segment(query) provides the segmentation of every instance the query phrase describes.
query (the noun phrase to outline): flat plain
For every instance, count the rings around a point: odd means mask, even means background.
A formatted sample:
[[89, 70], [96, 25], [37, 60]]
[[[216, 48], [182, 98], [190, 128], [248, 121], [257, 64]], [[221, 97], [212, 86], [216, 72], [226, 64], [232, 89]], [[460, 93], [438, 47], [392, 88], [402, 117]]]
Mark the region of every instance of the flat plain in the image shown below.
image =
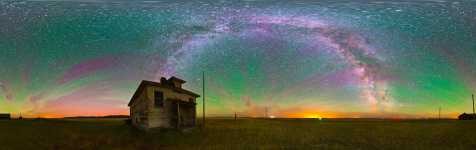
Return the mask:
[[476, 121], [440, 120], [385, 120], [373, 119], [361, 120], [357, 119], [345, 120], [290, 119], [260, 119], [242, 118], [237, 120], [231, 119], [215, 119], [207, 119], [205, 128], [196, 128], [184, 130], [175, 130], [155, 129], [147, 132], [141, 131], [127, 125], [123, 119], [42, 119], [8, 120], [0, 121], [0, 150], [33, 149], [102, 149], [127, 150], [138, 149], [143, 150], [166, 149], [181, 149], [185, 150], [202, 149], [214, 149], [218, 150], [229, 149], [396, 149], [423, 149], [442, 150], [446, 149], [467, 150], [476, 148]]

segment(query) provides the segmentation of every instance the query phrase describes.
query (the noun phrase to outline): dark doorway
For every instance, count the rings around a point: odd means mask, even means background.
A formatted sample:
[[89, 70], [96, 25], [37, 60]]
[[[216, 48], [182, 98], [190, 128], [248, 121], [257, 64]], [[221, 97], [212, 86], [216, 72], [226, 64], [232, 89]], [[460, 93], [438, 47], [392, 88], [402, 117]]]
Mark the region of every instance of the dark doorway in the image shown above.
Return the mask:
[[178, 128], [184, 128], [191, 127], [195, 126], [195, 119], [196, 115], [195, 110], [195, 103], [186, 102], [182, 101], [173, 101], [171, 107], [169, 114], [170, 114], [170, 125], [175, 127]]

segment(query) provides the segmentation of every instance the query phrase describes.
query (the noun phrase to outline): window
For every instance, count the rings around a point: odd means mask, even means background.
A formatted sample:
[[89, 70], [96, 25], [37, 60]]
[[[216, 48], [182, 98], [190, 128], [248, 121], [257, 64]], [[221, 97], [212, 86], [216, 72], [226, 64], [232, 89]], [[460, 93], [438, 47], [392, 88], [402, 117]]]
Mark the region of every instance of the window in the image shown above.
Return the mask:
[[190, 98], [189, 97], [189, 102], [194, 102], [194, 99]]
[[164, 102], [163, 98], [164, 100], [163, 93], [160, 91], [155, 91], [154, 94], [154, 101], [155, 107], [162, 107], [163, 105], [163, 100]]

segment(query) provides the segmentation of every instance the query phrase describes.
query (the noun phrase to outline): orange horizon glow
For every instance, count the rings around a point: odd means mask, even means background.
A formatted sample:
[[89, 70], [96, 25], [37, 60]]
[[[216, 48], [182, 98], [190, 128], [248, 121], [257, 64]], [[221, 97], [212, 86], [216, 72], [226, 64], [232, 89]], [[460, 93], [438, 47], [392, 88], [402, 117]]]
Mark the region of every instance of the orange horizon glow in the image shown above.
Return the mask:
[[[333, 118], [374, 118], [397, 119], [421, 119], [438, 118], [433, 114], [423, 114], [420, 116], [416, 116], [397, 114], [389, 114], [381, 117], [375, 116], [369, 113], [339, 113], [323, 112], [303, 110], [299, 112], [278, 112], [270, 115], [269, 118], [314, 118], [319, 119], [328, 118], [332, 119]], [[21, 114], [22, 118], [54, 118], [77, 117], [85, 117], [83, 116], [97, 117], [117, 115], [129, 115], [129, 110], [115, 110], [117, 111], [104, 112], [96, 111], [86, 112], [84, 113], [76, 111], [71, 111], [63, 113], [51, 113], [29, 114]], [[459, 114], [457, 113], [448, 113], [444, 115], [443, 114], [442, 118], [453, 119], [457, 118]], [[20, 113], [12, 113], [12, 118], [17, 118], [20, 116]], [[254, 118], [258, 118], [263, 117], [258, 115], [248, 115]], [[197, 116], [201, 116], [198, 113]]]
[[[33, 115], [21, 116], [24, 118], [35, 118], [54, 119], [58, 119], [70, 117], [98, 117], [113, 116], [120, 115], [129, 116], [129, 114], [120, 114], [100, 115], [77, 115], [69, 116], [50, 114], [47, 114], [43, 115]], [[269, 118], [276, 119], [284, 118], [297, 119], [338, 119], [353, 118], [358, 119], [375, 118], [379, 118], [377, 117], [325, 117], [318, 115], [295, 116], [294, 116], [290, 116], [282, 116], [284, 117], [276, 116], [271, 117]], [[414, 119], [436, 119], [438, 118], [432, 117], [417, 117], [413, 118], [389, 117], [380, 117], [383, 119], [395, 119], [399, 120]], [[457, 119], [457, 117], [444, 117], [441, 119]], [[12, 116], [12, 118], [17, 118], [20, 116]], [[250, 118], [260, 118], [262, 117], [258, 117], [254, 116]], [[212, 117], [206, 117], [209, 118], [214, 118]], [[230, 118], [232, 118], [231, 115]]]

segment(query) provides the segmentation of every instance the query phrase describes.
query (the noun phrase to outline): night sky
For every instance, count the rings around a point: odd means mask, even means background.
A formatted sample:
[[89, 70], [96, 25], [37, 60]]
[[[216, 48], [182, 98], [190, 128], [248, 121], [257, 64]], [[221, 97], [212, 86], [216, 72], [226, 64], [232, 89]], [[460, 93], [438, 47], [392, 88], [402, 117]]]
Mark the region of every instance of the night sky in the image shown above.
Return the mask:
[[[46, 1], [0, 1], [0, 112], [8, 112], [29, 117], [52, 117], [129, 114], [127, 104], [141, 80], [159, 81], [160, 77], [176, 76], [187, 81], [185, 88], [200, 94], [202, 90], [202, 70], [206, 75], [207, 114], [214, 115], [230, 115], [235, 112], [248, 116], [263, 116], [267, 108], [269, 116], [282, 117], [391, 117], [395, 118], [436, 117], [440, 106], [444, 117], [455, 117], [460, 113], [472, 111], [471, 93], [476, 91], [476, 1], [404, 1], [394, 2], [372, 1], [274, 1], [197, 1], [193, 2], [141, 1], [134, 2], [85, 0], [64, 2]], [[201, 112], [202, 100], [198, 99], [197, 112]]]

